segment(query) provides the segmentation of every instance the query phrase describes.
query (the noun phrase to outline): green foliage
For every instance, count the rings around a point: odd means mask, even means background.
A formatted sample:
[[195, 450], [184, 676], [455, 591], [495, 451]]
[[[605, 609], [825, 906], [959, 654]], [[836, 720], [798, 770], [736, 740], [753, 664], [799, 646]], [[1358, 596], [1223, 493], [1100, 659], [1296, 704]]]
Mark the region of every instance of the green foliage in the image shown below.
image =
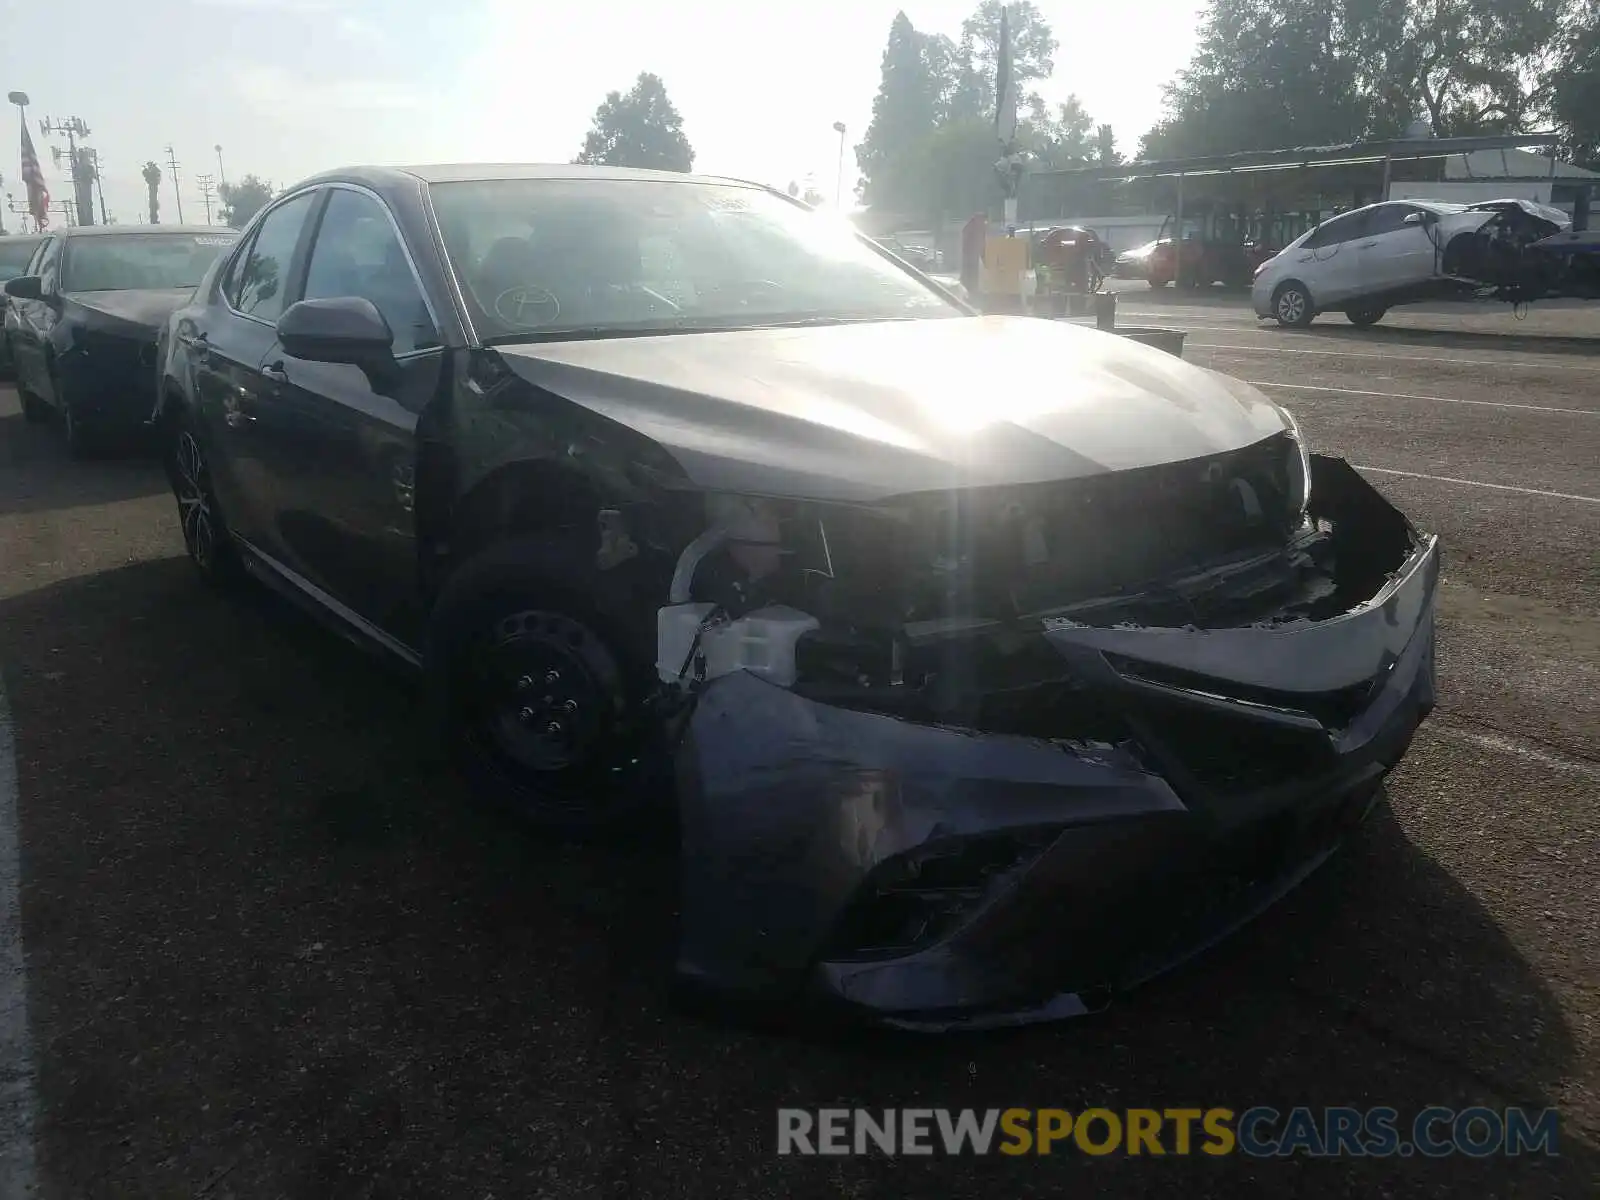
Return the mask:
[[1600, 169], [1600, 0], [1583, 0], [1571, 7], [1561, 41], [1559, 55], [1548, 79], [1549, 106], [1553, 117], [1565, 136], [1565, 149], [1575, 162], [1593, 169]]
[[647, 72], [641, 73], [632, 89], [625, 95], [617, 91], [610, 92], [595, 113], [593, 125], [575, 162], [685, 172], [692, 168], [694, 153], [683, 131], [682, 118], [670, 100], [660, 77]]
[[[1001, 152], [993, 130], [1001, 0], [984, 0], [962, 26], [960, 40], [916, 30], [902, 11], [891, 24], [872, 121], [856, 151], [864, 201], [910, 217], [964, 216], [991, 208], [1002, 196], [993, 170]], [[1095, 125], [1075, 97], [1052, 107], [1027, 89], [1029, 84], [1050, 77], [1058, 41], [1031, 0], [1011, 4], [1012, 69], [1019, 93], [1027, 95], [1028, 115], [1018, 125], [1018, 144], [1040, 164], [1067, 166], [1095, 161], [1098, 154]]]
[[238, 183], [225, 183], [218, 188], [222, 204], [219, 217], [224, 224], [239, 230], [262, 208], [271, 201], [275, 193], [274, 185], [248, 173]]
[[1140, 157], [1163, 158], [1399, 136], [1419, 117], [1425, 117], [1438, 137], [1524, 130], [1539, 121], [1545, 93], [1544, 79], [1562, 14], [1573, 0], [1214, 0], [1202, 22], [1197, 50], [1190, 64], [1167, 89], [1167, 116], [1142, 139]]
[[148, 224], [159, 224], [159, 190], [164, 176], [160, 167], [155, 161], [147, 161], [142, 170], [141, 174], [147, 189], [147, 208]]
[[[1012, 78], [1019, 96], [1024, 94], [1028, 84], [1051, 78], [1054, 71], [1053, 55], [1059, 44], [1051, 29], [1032, 0], [1012, 0], [1009, 27], [1012, 41]], [[983, 0], [976, 11], [962, 25], [962, 44], [967, 50], [979, 90], [980, 113], [991, 116], [995, 103], [995, 85], [999, 52], [1002, 0]]]

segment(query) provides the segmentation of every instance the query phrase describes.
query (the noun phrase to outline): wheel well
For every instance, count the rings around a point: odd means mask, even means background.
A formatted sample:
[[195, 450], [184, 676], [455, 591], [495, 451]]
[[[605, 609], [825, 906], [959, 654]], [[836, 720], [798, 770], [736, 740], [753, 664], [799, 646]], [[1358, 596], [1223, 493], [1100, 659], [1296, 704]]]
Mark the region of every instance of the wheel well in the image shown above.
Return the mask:
[[1300, 289], [1310, 300], [1311, 294], [1309, 287], [1297, 278], [1290, 278], [1279, 283], [1275, 288], [1272, 294], [1272, 298], [1275, 303], [1286, 289], [1292, 286]]
[[570, 468], [546, 462], [521, 462], [502, 466], [480, 481], [456, 503], [450, 506], [438, 486], [430, 486], [425, 463], [418, 489], [418, 525], [427, 554], [443, 569], [440, 578], [487, 546], [512, 537], [559, 536], [592, 552], [598, 542], [597, 514], [601, 503], [589, 479]]

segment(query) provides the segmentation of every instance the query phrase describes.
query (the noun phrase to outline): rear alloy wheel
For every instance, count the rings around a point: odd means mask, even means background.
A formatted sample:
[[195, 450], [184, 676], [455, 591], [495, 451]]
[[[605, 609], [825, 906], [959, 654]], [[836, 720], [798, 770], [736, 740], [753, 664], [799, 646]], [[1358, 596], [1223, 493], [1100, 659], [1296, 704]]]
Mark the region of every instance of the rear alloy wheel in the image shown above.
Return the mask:
[[1346, 315], [1350, 323], [1358, 327], [1369, 327], [1379, 322], [1387, 312], [1387, 307], [1379, 304], [1352, 306], [1346, 309]]
[[1303, 285], [1297, 282], [1288, 282], [1279, 287], [1273, 296], [1273, 314], [1281, 326], [1296, 328], [1304, 328], [1310, 324], [1315, 314], [1309, 294]]
[[177, 503], [186, 555], [207, 582], [219, 584], [231, 577], [234, 561], [225, 526], [217, 506], [203, 449], [187, 417], [181, 417], [175, 422], [167, 450], [168, 474]]

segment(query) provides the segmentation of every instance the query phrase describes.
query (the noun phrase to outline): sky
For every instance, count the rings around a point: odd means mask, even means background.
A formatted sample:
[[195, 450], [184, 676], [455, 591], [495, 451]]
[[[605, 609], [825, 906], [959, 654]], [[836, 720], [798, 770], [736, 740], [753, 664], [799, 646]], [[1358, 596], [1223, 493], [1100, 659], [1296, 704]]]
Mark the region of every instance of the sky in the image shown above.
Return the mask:
[[[0, 0], [0, 91], [27, 91], [31, 131], [48, 174], [52, 140], [39, 133], [38, 119], [82, 117], [101, 159], [106, 207], [123, 224], [144, 220], [143, 163], [176, 154], [183, 219], [204, 220], [198, 174], [235, 180], [251, 172], [281, 188], [318, 171], [359, 163], [570, 162], [607, 91], [628, 89], [642, 70], [661, 75], [696, 153], [695, 170], [785, 185], [792, 179], [833, 197], [840, 161], [836, 120], [847, 124], [843, 185], [847, 205], [855, 179], [853, 147], [868, 123], [890, 22], [902, 8], [919, 30], [955, 35], [977, 0], [688, 0], [678, 5], [600, 0], [564, 7], [524, 0]], [[1054, 78], [1039, 89], [1051, 101], [1076, 93], [1097, 121], [1112, 123], [1124, 154], [1161, 114], [1161, 89], [1193, 51], [1200, 0], [1139, 0], [1139, 20], [1130, 26], [1124, 6], [1035, 0], [1060, 40]], [[0, 129], [0, 191], [20, 195], [17, 112]], [[160, 196], [164, 222], [177, 217], [170, 173]], [[70, 193], [58, 172], [50, 177], [54, 199]]]

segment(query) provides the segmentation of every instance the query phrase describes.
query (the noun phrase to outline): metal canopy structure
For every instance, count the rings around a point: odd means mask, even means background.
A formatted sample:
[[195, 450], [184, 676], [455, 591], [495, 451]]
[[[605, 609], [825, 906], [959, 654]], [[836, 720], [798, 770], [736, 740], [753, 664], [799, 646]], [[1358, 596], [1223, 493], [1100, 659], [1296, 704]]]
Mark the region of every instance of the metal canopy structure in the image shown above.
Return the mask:
[[[1554, 133], [1521, 134], [1447, 138], [1415, 138], [1361, 141], [1330, 145], [1239, 152], [1230, 154], [1039, 172], [1034, 173], [1036, 178], [1076, 182], [1173, 178], [1177, 181], [1174, 227], [1176, 283], [1182, 284], [1182, 243], [1185, 180], [1194, 178], [1253, 174], [1263, 172], [1382, 164], [1382, 195], [1388, 194], [1393, 163], [1440, 159], [1482, 151], [1556, 146], [1561, 139]], [[1551, 178], [1555, 174], [1556, 158], [1550, 155]]]
[[1334, 145], [1237, 152], [1231, 154], [1035, 172], [1035, 177], [1086, 181], [1146, 179], [1248, 173], [1254, 172], [1440, 159], [1479, 151], [1556, 146], [1560, 136], [1549, 133], [1465, 137], [1360, 141]]

